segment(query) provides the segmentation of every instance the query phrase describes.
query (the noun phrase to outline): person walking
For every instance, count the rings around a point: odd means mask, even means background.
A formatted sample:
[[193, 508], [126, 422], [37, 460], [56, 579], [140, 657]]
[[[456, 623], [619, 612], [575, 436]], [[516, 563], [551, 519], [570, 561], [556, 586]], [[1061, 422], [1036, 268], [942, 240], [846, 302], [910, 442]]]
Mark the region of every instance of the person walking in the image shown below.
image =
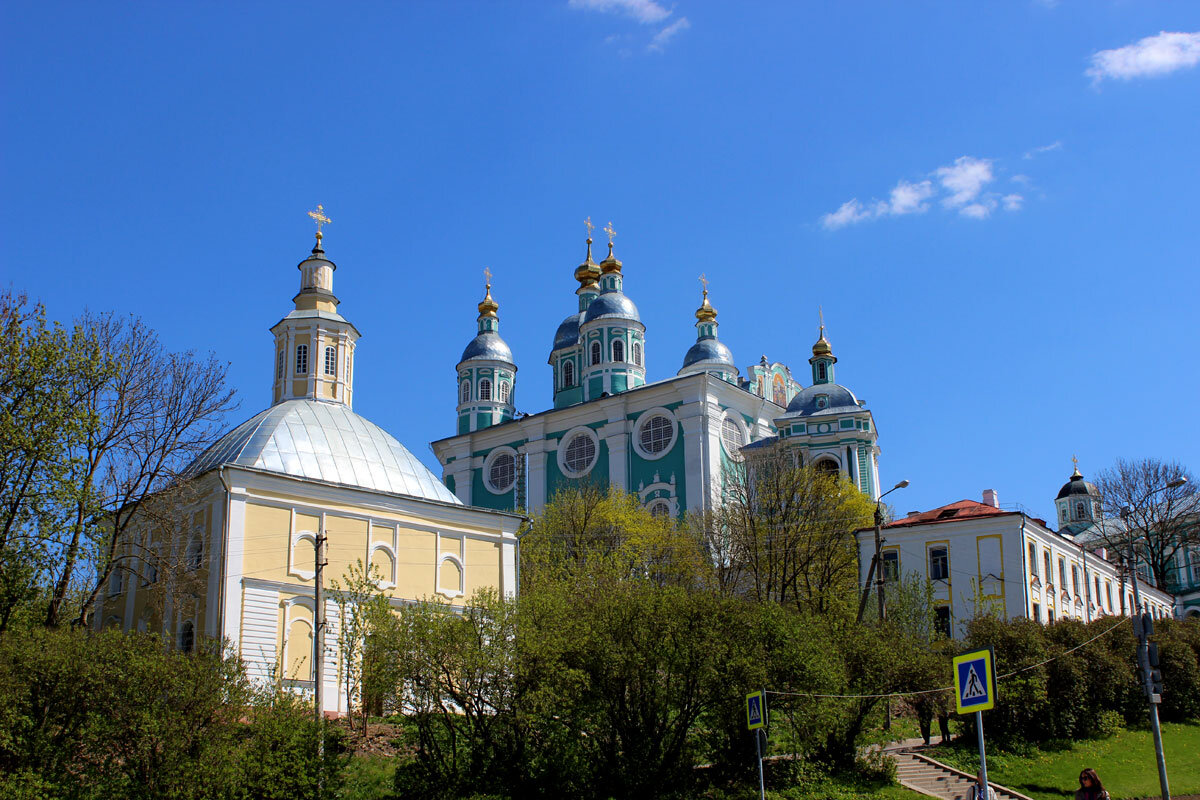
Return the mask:
[[968, 793], [967, 800], [997, 800], [997, 796], [994, 789], [990, 785], [986, 787], [986, 793], [983, 789], [984, 783], [982, 769], [977, 775], [977, 781], [972, 783]]
[[1103, 786], [1095, 770], [1090, 768], [1085, 768], [1079, 775], [1080, 788], [1074, 794], [1075, 800], [1110, 800], [1110, 796]]

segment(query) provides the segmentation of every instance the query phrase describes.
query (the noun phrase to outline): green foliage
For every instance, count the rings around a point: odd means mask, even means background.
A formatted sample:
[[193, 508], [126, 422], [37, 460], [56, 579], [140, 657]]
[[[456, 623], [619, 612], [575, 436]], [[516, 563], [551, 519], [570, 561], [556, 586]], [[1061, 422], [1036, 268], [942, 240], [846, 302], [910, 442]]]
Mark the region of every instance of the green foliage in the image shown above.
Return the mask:
[[[965, 647], [991, 645], [995, 648], [997, 674], [1020, 671], [1000, 681], [997, 707], [988, 713], [986, 725], [989, 738], [1006, 747], [1109, 736], [1121, 727], [1145, 725], [1147, 706], [1136, 664], [1136, 639], [1128, 622], [1107, 617], [1085, 624], [1069, 619], [1047, 627], [1028, 620], [1001, 621], [991, 617], [981, 617], [971, 622]], [[1200, 650], [1200, 622], [1163, 620], [1156, 622], [1161, 666], [1165, 686], [1160, 713], [1164, 720], [1200, 720], [1200, 669], [1196, 668]], [[973, 722], [968, 717], [966, 726], [973, 731]]]
[[328, 739], [324, 761], [316, 758], [317, 726], [312, 709], [291, 696], [256, 696], [249, 690], [238, 662], [211, 651], [186, 655], [167, 649], [157, 636], [111, 632], [93, 634], [71, 629], [36, 629], [0, 639], [0, 777], [0, 796], [72, 798], [274, 798], [311, 797], [319, 774], [330, 797], [343, 763], [337, 739]]

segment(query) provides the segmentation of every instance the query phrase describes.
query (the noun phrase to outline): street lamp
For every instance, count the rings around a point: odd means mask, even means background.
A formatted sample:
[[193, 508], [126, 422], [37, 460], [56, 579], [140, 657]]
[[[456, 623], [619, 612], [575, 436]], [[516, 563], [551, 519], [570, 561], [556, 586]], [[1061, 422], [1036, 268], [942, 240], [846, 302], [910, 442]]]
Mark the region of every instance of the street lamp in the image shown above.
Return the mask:
[[[1143, 686], [1149, 703], [1151, 724], [1155, 745], [1162, 800], [1170, 800], [1170, 796], [1161, 736], [1161, 732], [1157, 707], [1159, 698], [1154, 691], [1154, 683], [1149, 655], [1147, 622], [1149, 615], [1142, 614], [1136, 562], [1134, 531], [1129, 519], [1133, 509], [1128, 505], [1121, 507], [1120, 514], [1129, 536], [1128, 551], [1128, 562], [1133, 587], [1134, 605], [1131, 616], [1135, 618], [1135, 627], [1138, 638], [1137, 660], [1143, 677]], [[1137, 503], [1139, 507], [1153, 495], [1161, 491], [1180, 487], [1187, 483], [1187, 476], [1170, 481], [1165, 485], [1148, 491]]]
[[874, 560], [876, 571], [876, 583], [878, 598], [879, 618], [882, 623], [886, 618], [886, 613], [884, 593], [884, 582], [883, 566], [881, 558], [881, 548], [882, 544], [881, 527], [883, 522], [882, 499], [895, 490], [906, 488], [910, 482], [906, 479], [896, 484], [893, 488], [882, 494], [877, 500], [874, 516], [875, 530], [875, 553]]

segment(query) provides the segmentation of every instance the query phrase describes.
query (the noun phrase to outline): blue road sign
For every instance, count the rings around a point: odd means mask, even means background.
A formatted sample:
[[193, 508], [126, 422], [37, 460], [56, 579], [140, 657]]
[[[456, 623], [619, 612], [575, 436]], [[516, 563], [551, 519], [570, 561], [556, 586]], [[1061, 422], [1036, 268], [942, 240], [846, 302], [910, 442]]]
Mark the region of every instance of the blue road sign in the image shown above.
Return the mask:
[[747, 718], [748, 730], [755, 730], [765, 726], [765, 707], [763, 691], [751, 693], [746, 696]]
[[988, 648], [959, 655], [953, 659], [957, 709], [960, 714], [992, 709], [995, 705], [996, 695], [992, 649]]

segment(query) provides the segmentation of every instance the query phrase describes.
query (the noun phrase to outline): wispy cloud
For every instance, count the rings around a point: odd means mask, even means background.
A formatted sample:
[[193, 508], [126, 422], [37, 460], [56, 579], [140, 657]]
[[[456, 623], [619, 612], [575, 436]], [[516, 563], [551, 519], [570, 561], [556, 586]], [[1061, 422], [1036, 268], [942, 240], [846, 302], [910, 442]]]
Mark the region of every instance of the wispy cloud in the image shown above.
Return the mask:
[[666, 19], [673, 11], [652, 0], [569, 0], [569, 6], [573, 8], [610, 13], [618, 13], [632, 18], [642, 24], [656, 24]]
[[1097, 84], [1105, 78], [1128, 80], [1135, 78], [1162, 76], [1180, 69], [1196, 66], [1200, 61], [1200, 33], [1161, 32], [1155, 36], [1146, 37], [1133, 44], [1119, 48], [1099, 51], [1091, 56], [1091, 66], [1084, 72]]
[[659, 31], [653, 38], [648, 46], [649, 50], [661, 52], [669, 41], [681, 31], [690, 28], [691, 24], [686, 17], [680, 17]]
[[854, 198], [844, 203], [835, 211], [821, 216], [819, 223], [828, 230], [836, 230], [850, 225], [890, 216], [900, 216], [924, 213], [930, 209], [932, 200], [940, 193], [940, 205], [970, 219], [984, 219], [999, 207], [1007, 211], [1018, 211], [1022, 206], [1025, 197], [1016, 193], [1001, 194], [988, 188], [995, 181], [994, 160], [962, 156], [950, 164], [935, 169], [928, 178], [914, 182], [901, 179], [891, 191], [887, 200], [874, 199], [866, 203]]
[[[673, 9], [664, 6], [654, 0], [568, 0], [568, 6], [576, 9], [621, 15], [632, 19], [642, 25], [660, 25], [673, 14]], [[662, 52], [668, 43], [681, 32], [692, 26], [687, 17], [680, 16], [658, 30], [647, 45], [649, 51]], [[612, 43], [612, 37], [608, 37], [605, 43]], [[629, 55], [623, 49], [622, 55]]]
[[1024, 160], [1030, 160], [1041, 154], [1056, 151], [1062, 149], [1062, 142], [1058, 140], [1050, 144], [1033, 148], [1023, 155]]

